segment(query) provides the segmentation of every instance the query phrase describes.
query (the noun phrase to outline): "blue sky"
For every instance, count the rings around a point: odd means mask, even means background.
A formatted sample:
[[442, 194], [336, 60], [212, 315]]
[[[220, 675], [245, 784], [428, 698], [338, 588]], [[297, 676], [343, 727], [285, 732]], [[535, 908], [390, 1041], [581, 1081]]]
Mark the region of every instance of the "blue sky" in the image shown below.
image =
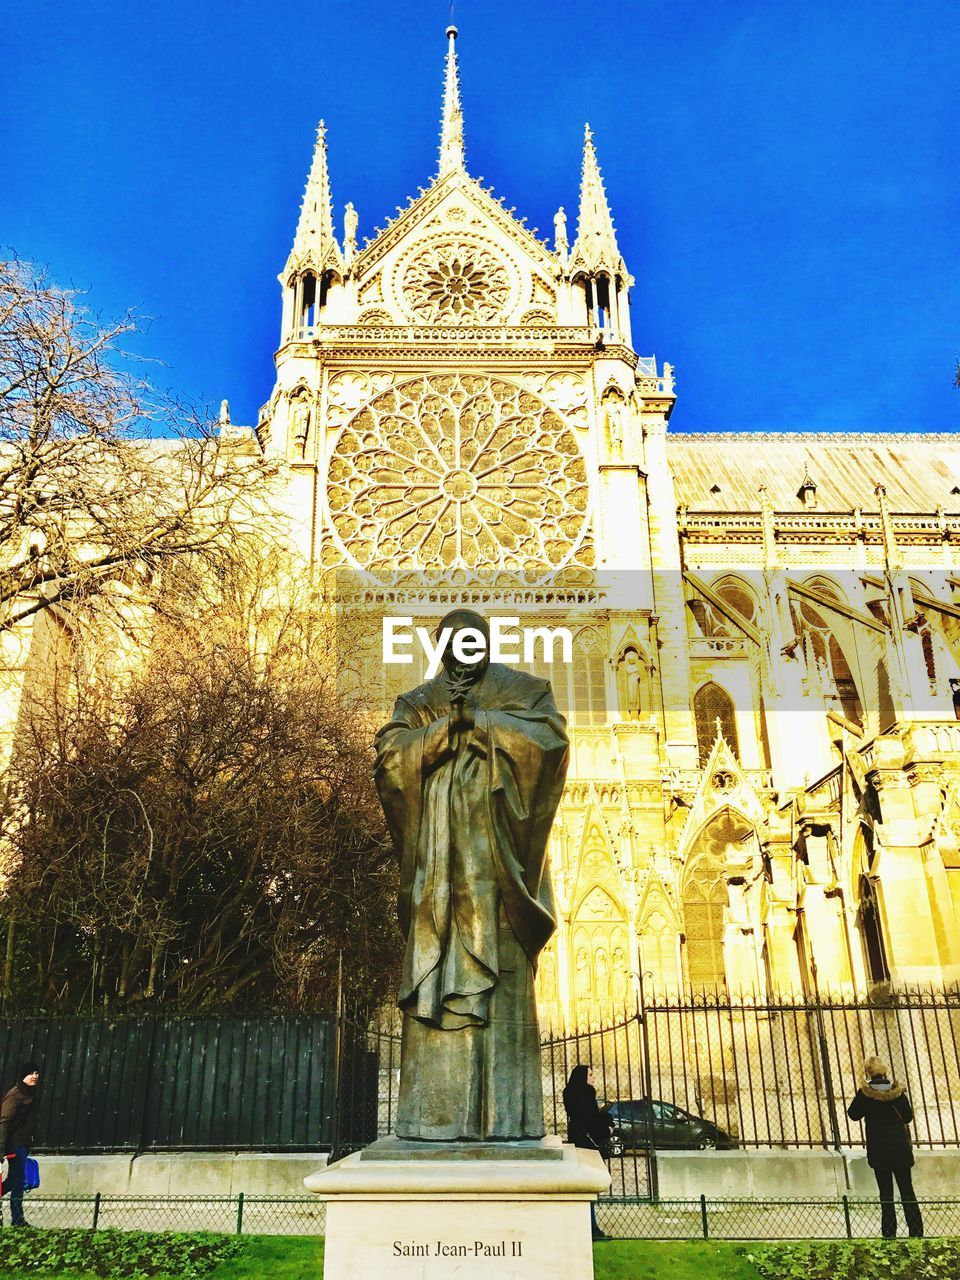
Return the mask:
[[[624, 254], [634, 276], [633, 325], [636, 349], [676, 364], [680, 398], [672, 426], [690, 430], [953, 430], [960, 422], [960, 392], [950, 385], [960, 346], [960, 165], [957, 158], [960, 7], [952, 0], [625, 0], [613, 5], [458, 0], [468, 166], [545, 232], [559, 203], [575, 211], [583, 121], [592, 123]], [[264, 3], [260, 0], [163, 0], [156, 5], [64, 0], [45, 6], [22, 2], [6, 26], [0, 140], [6, 180], [0, 193], [0, 244], [47, 265], [58, 280], [90, 290], [90, 305], [109, 315], [133, 305], [154, 319], [137, 349], [163, 361], [153, 379], [190, 398], [231, 401], [235, 421], [252, 422], [271, 389], [280, 314], [278, 274], [291, 243], [318, 117], [327, 119], [337, 226], [347, 199], [358, 207], [363, 238], [435, 171], [447, 0]]]

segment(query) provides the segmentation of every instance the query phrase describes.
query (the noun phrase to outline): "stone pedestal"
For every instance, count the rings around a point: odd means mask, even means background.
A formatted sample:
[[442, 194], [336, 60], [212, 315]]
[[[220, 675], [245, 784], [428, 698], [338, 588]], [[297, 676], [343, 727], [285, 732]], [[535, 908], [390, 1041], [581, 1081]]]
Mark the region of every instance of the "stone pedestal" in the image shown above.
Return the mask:
[[304, 1179], [305, 1187], [327, 1201], [324, 1280], [357, 1280], [370, 1275], [382, 1280], [533, 1280], [592, 1280], [593, 1268], [589, 1205], [611, 1182], [599, 1154], [561, 1144], [558, 1138], [539, 1143], [437, 1144], [384, 1141], [340, 1161]]

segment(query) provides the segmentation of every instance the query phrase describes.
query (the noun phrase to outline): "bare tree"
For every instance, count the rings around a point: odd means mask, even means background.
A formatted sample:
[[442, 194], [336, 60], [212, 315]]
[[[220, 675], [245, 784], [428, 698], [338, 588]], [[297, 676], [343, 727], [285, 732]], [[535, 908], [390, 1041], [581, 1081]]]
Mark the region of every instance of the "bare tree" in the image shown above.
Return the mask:
[[[108, 680], [60, 679], [52, 690], [31, 700], [24, 737], [12, 765], [15, 796], [6, 825], [14, 863], [1, 906], [5, 921], [16, 921], [16, 948], [8, 983], [8, 1005], [51, 1010], [166, 1005], [187, 1009], [251, 1006], [281, 1008], [330, 1007], [339, 955], [352, 992], [373, 1000], [388, 987], [397, 957], [394, 861], [372, 784], [371, 705], [366, 693], [342, 688], [337, 652], [355, 641], [314, 609], [276, 553], [213, 575], [189, 561], [172, 563], [156, 588], [147, 656]], [[105, 671], [104, 665], [74, 651], [75, 669]], [[88, 630], [81, 645], [99, 644]]]
[[45, 609], [79, 601], [87, 605], [111, 599], [114, 586], [143, 578], [169, 558], [187, 554], [218, 557], [257, 522], [269, 468], [256, 450], [221, 437], [203, 417], [155, 394], [132, 371], [120, 342], [139, 327], [133, 315], [103, 325], [83, 308], [77, 294], [53, 285], [26, 264], [0, 261], [0, 631], [8, 630]]

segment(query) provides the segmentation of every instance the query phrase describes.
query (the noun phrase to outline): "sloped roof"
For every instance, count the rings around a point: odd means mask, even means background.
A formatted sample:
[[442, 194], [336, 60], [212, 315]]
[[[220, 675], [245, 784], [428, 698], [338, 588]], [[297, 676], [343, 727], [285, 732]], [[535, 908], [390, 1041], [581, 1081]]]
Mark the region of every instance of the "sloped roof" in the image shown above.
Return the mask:
[[677, 502], [692, 510], [753, 511], [760, 510], [759, 488], [764, 484], [774, 510], [788, 511], [804, 509], [798, 492], [806, 470], [816, 486], [816, 504], [819, 511], [877, 510], [876, 485], [885, 485], [890, 510], [900, 512], [960, 511], [960, 471], [960, 434], [688, 433], [667, 433], [667, 453], [675, 484]]

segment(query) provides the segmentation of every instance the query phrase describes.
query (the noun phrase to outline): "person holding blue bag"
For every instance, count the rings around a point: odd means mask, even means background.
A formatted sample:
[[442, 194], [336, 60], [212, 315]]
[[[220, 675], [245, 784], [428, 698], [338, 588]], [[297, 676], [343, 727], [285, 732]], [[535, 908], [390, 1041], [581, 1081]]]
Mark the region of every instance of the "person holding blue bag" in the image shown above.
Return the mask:
[[2, 1192], [10, 1192], [11, 1224], [16, 1227], [28, 1226], [23, 1213], [23, 1191], [38, 1184], [36, 1161], [29, 1159], [29, 1151], [32, 1141], [40, 1072], [39, 1064], [29, 1062], [22, 1065], [17, 1082], [4, 1096], [0, 1105], [0, 1153], [6, 1153], [4, 1157], [7, 1168], [2, 1181]]

